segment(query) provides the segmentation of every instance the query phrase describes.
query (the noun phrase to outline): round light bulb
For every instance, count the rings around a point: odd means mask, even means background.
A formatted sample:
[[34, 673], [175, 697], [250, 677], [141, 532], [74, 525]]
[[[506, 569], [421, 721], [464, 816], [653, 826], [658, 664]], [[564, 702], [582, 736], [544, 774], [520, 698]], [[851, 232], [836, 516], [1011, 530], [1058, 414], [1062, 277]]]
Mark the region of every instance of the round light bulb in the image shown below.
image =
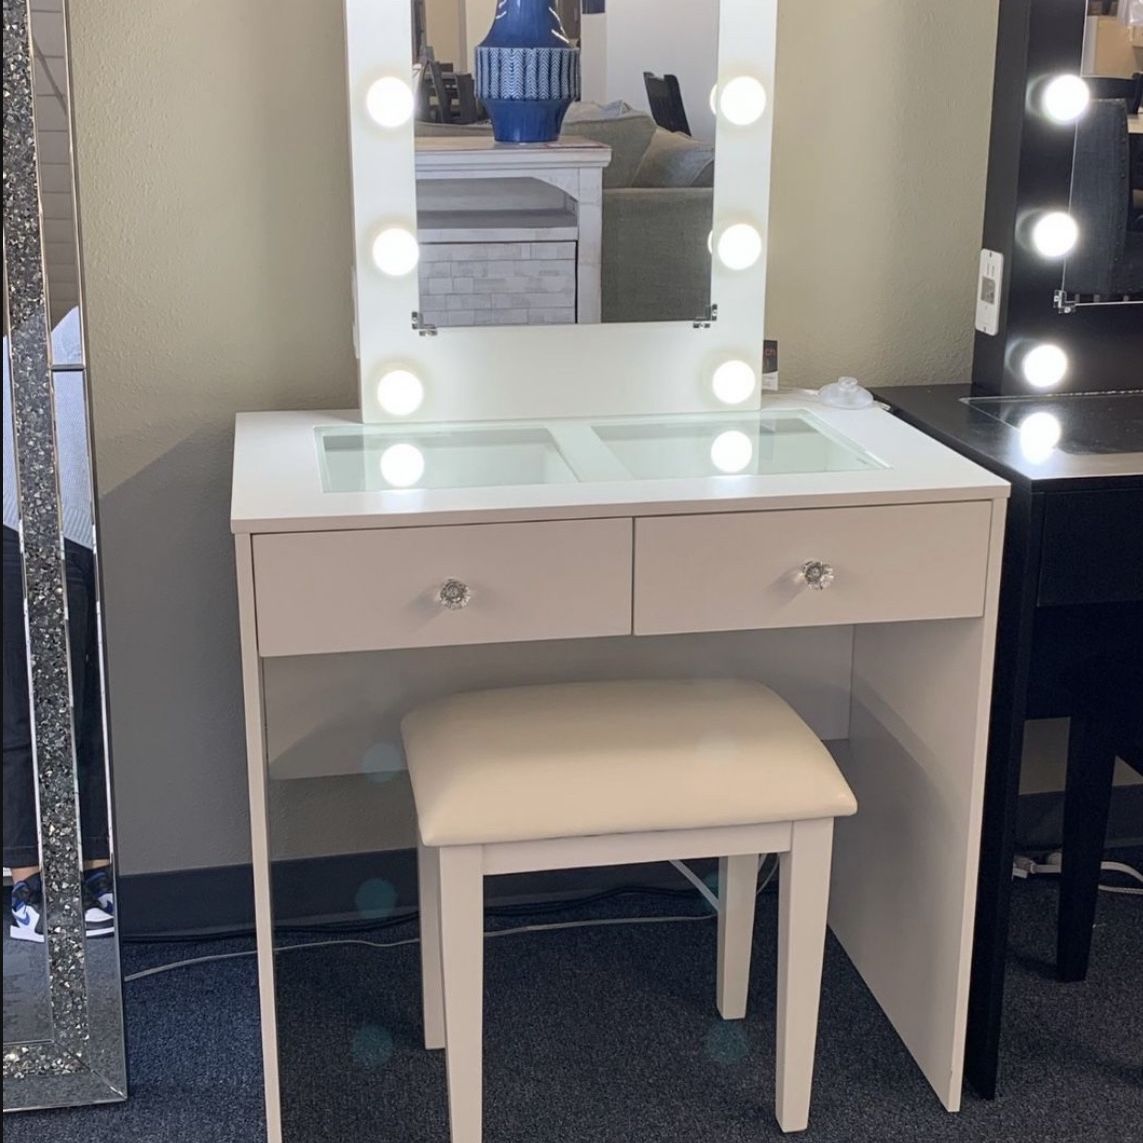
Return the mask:
[[406, 416], [414, 412], [421, 406], [424, 396], [424, 388], [419, 378], [407, 369], [393, 369], [383, 375], [377, 385], [377, 395], [378, 403], [385, 412], [395, 416]]
[[409, 230], [399, 227], [390, 227], [381, 231], [374, 240], [372, 248], [373, 259], [378, 269], [387, 275], [395, 277], [406, 275], [416, 267], [419, 259], [419, 247], [415, 237]]
[[747, 400], [754, 391], [756, 381], [755, 372], [749, 364], [742, 360], [730, 360], [719, 366], [713, 373], [711, 382], [713, 391], [718, 400], [729, 405], [738, 405]]
[[718, 98], [719, 107], [723, 115], [730, 123], [740, 126], [746, 126], [752, 124], [761, 118], [767, 108], [767, 95], [762, 83], [752, 76], [739, 76], [729, 81], [722, 90]]
[[1045, 86], [1042, 96], [1041, 104], [1046, 115], [1055, 122], [1062, 124], [1074, 123], [1085, 111], [1090, 100], [1090, 92], [1087, 85], [1080, 76], [1067, 74], [1055, 77]]
[[762, 255], [762, 237], [758, 230], [749, 224], [740, 223], [729, 226], [718, 238], [717, 247], [719, 259], [730, 270], [742, 270], [752, 267]]
[[1020, 449], [1026, 459], [1034, 463], [1038, 463], [1048, 459], [1052, 454], [1062, 435], [1061, 425], [1057, 417], [1047, 412], [1037, 412], [1024, 419], [1018, 427]]
[[720, 434], [712, 443], [710, 451], [710, 459], [715, 468], [726, 474], [735, 474], [740, 473], [749, 466], [753, 458], [753, 445], [749, 436], [740, 430], [730, 430]]
[[1061, 211], [1045, 213], [1035, 222], [1032, 232], [1032, 241], [1037, 253], [1046, 258], [1062, 258], [1069, 254], [1077, 243], [1079, 234], [1077, 224], [1068, 213]]
[[387, 483], [396, 488], [406, 488], [416, 484], [424, 473], [425, 463], [423, 453], [413, 445], [406, 443], [398, 443], [384, 450], [380, 459], [380, 473]]
[[390, 129], [398, 127], [410, 120], [414, 112], [414, 94], [408, 83], [398, 77], [387, 76], [379, 79], [370, 86], [366, 94], [366, 108], [369, 115], [379, 126]]
[[1022, 363], [1022, 374], [1029, 384], [1037, 388], [1046, 389], [1058, 385], [1066, 375], [1069, 364], [1067, 354], [1059, 346], [1044, 342], [1030, 350], [1024, 357]]

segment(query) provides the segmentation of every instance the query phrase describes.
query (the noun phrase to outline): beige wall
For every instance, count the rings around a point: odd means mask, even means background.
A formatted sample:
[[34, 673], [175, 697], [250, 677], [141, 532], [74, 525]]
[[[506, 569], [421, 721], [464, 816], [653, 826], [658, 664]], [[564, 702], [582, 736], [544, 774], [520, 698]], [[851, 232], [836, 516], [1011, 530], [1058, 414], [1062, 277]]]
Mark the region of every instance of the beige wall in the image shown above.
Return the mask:
[[[349, 197], [340, 13], [336, 0], [171, 0], [161, 5], [72, 0], [76, 118], [105, 575], [115, 774], [123, 869], [135, 872], [231, 863], [247, 855], [245, 789], [231, 539], [226, 524], [232, 420], [236, 410], [349, 406], [355, 388], [351, 341]], [[949, 4], [946, 0], [782, 0], [768, 333], [781, 339], [783, 381], [808, 386], [853, 371], [870, 382], [963, 381], [970, 363], [973, 283], [981, 225], [996, 3]], [[372, 822], [379, 839], [408, 840], [407, 794], [396, 789]], [[321, 721], [338, 716], [337, 694], [316, 706], [312, 739], [321, 741]], [[326, 694], [322, 663], [313, 663], [314, 690]]]
[[998, 0], [950, 3], [946, 0], [826, 0], [816, 3], [781, 0], [766, 334], [779, 339], [782, 384], [814, 387], [848, 373], [870, 384], [968, 382], [973, 342], [974, 288], [981, 238]]

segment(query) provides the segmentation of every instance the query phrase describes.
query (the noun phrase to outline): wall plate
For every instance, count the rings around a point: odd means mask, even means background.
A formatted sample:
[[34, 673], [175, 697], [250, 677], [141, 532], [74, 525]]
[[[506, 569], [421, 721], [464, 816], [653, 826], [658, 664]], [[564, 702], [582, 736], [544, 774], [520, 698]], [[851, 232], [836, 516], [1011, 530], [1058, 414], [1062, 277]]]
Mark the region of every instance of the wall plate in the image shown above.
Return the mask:
[[977, 296], [975, 326], [976, 330], [990, 336], [996, 336], [999, 331], [1000, 301], [1003, 283], [1004, 255], [984, 248], [981, 252]]

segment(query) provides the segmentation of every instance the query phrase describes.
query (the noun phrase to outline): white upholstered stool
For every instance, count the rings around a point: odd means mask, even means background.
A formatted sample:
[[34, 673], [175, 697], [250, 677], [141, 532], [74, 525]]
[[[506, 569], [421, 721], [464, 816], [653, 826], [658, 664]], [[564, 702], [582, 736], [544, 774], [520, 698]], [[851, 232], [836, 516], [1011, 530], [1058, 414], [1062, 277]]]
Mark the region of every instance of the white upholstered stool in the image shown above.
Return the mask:
[[807, 1127], [826, 923], [834, 817], [855, 813], [856, 801], [824, 745], [785, 702], [761, 684], [737, 681], [611, 682], [529, 687], [463, 694], [415, 710], [403, 720], [402, 730], [418, 816], [425, 1046], [446, 1049], [452, 1143], [480, 1143], [482, 1108], [483, 876], [516, 872], [716, 856], [720, 857], [717, 1004], [724, 1019], [742, 1019], [746, 1011], [759, 854], [781, 853], [778, 986], [776, 1114], [783, 1131]]

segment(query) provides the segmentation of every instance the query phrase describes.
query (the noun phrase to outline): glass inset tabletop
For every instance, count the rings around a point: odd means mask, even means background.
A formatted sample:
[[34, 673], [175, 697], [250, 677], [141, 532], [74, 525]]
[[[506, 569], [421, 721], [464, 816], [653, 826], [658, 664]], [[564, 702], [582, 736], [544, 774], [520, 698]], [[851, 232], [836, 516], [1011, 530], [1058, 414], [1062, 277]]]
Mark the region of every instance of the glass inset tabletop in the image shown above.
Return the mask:
[[396, 430], [367, 426], [349, 426], [317, 429], [323, 490], [327, 492], [375, 491], [402, 488], [445, 488], [511, 486], [577, 482], [577, 476], [568, 465], [548, 431], [542, 428], [486, 427]]
[[316, 429], [322, 487], [325, 492], [381, 491], [408, 488], [435, 489], [564, 484], [856, 471], [886, 468], [880, 461], [803, 410], [781, 410], [769, 412], [627, 418], [596, 421], [568, 420], [529, 424], [410, 426], [406, 429], [388, 425], [343, 425]]
[[596, 434], [635, 479], [697, 478], [724, 475], [759, 475], [867, 470], [886, 467], [873, 456], [835, 434], [809, 414], [797, 411], [764, 414], [754, 413], [732, 417], [656, 418], [619, 422], [599, 422], [592, 425]]
[[1023, 443], [1034, 451], [1056, 449], [1075, 456], [1133, 453], [1143, 452], [1143, 393], [1065, 394], [1056, 396], [963, 398], [967, 406], [1017, 430]]

